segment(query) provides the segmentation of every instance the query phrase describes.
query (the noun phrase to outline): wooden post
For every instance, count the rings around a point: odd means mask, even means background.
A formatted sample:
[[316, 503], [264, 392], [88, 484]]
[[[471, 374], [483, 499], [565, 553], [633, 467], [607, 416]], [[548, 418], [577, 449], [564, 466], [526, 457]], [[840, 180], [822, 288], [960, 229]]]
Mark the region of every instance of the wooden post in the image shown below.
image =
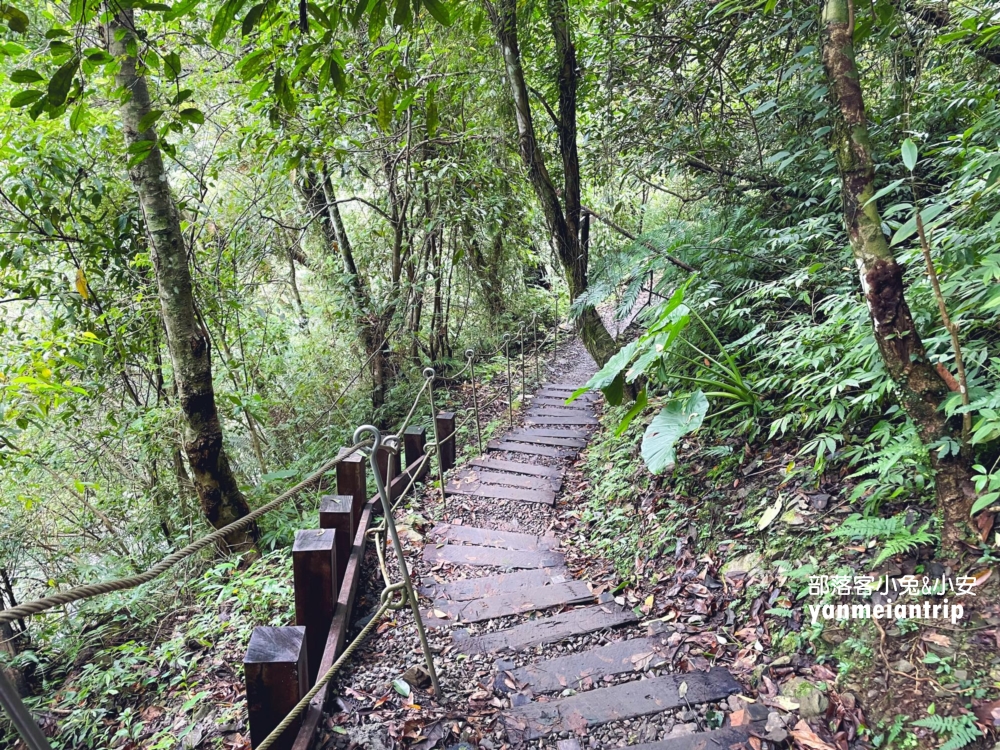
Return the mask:
[[436, 419], [437, 433], [441, 441], [439, 448], [442, 470], [446, 471], [454, 467], [456, 463], [456, 423], [455, 414], [451, 412], [439, 412]]
[[[400, 476], [402, 468], [400, 454], [391, 452], [386, 446], [381, 446], [376, 454], [376, 461], [384, 482], [387, 487], [391, 485], [391, 480]], [[390, 473], [390, 465], [391, 467], [391, 476]]]
[[335, 538], [337, 578], [337, 589], [339, 593], [353, 545], [354, 535], [357, 524], [353, 512], [353, 497], [346, 495], [329, 495], [321, 497], [319, 509], [319, 525], [321, 529], [332, 529], [337, 532]]
[[405, 458], [407, 466], [411, 466], [416, 462], [423, 458], [425, 450], [426, 438], [426, 428], [417, 426], [408, 426], [404, 433], [404, 446]]
[[[357, 523], [366, 500], [367, 485], [366, 476], [366, 457], [360, 452], [356, 452], [337, 465], [337, 495], [350, 495], [353, 499], [353, 514], [354, 524], [351, 535], [352, 540], [357, 528]], [[347, 452], [344, 448], [341, 453]]]
[[[263, 741], [308, 691], [308, 677], [306, 636], [304, 627], [255, 627], [244, 660], [248, 713], [252, 748], [259, 746]], [[273, 746], [274, 750], [290, 750], [301, 722], [301, 718], [282, 734], [281, 739]]]
[[293, 571], [296, 625], [305, 626], [307, 643], [309, 686], [315, 683], [335, 608], [339, 589], [337, 585], [338, 568], [336, 558], [336, 531], [332, 529], [297, 530], [293, 546]]

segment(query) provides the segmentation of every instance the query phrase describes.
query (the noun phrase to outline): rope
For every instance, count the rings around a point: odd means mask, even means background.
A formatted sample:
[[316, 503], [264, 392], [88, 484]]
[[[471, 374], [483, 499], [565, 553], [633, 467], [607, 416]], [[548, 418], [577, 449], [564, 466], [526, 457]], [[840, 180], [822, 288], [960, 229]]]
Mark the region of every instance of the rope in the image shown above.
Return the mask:
[[356, 452], [367, 443], [360, 443], [353, 446], [341, 455], [325, 464], [311, 475], [270, 502], [232, 523], [213, 532], [169, 555], [142, 573], [129, 577], [76, 587], [60, 593], [25, 603], [13, 608], [0, 611], [0, 624], [5, 624], [67, 604], [99, 595], [130, 589], [150, 582], [180, 562], [233, 533], [246, 529], [259, 518], [277, 508], [311, 485], [349, 456]]
[[263, 741], [255, 750], [268, 750], [279, 740], [286, 729], [291, 726], [306, 709], [314, 697], [328, 685], [344, 662], [350, 657], [387, 611], [393, 607], [393, 603], [386, 599], [371, 619], [330, 668], [317, 682]]

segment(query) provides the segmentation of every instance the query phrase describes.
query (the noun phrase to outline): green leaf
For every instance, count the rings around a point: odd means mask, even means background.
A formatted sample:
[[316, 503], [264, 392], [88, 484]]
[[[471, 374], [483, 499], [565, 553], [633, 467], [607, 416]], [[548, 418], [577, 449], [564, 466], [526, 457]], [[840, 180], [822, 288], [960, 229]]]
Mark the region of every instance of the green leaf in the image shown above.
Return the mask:
[[880, 199], [880, 198], [897, 189], [904, 181], [903, 179], [899, 179], [884, 187], [878, 191], [870, 198], [866, 201], [863, 207]]
[[995, 503], [1000, 496], [1000, 492], [990, 492], [977, 499], [971, 508], [970, 515], [975, 515]]
[[86, 8], [86, 0], [70, 0], [70, 17], [73, 24], [80, 24], [84, 19], [84, 15]]
[[908, 170], [912, 172], [917, 162], [918, 156], [918, 151], [917, 147], [911, 139], [907, 138], [904, 141], [901, 147], [901, 153], [904, 164]]
[[395, 679], [392, 684], [397, 693], [404, 697], [409, 697], [411, 693], [411, 687], [404, 679]]
[[[604, 366], [586, 383], [586, 388], [590, 390], [604, 389], [609, 386], [628, 365], [635, 354], [638, 342], [632, 341], [613, 355]], [[578, 395], [574, 394], [570, 401]]]
[[678, 399], [668, 403], [652, 421], [644, 434], [641, 447], [641, 454], [648, 469], [654, 474], [659, 474], [675, 464], [675, 450], [678, 440], [685, 435], [698, 429], [703, 422], [709, 405], [705, 394], [700, 390], [693, 393], [686, 399], [682, 401]]
[[199, 4], [201, 0], [181, 0], [181, 2], [174, 4], [169, 10], [164, 13], [164, 20], [169, 21], [175, 20], [191, 12]]
[[76, 132], [80, 131], [86, 119], [87, 109], [85, 102], [80, 102], [73, 110], [70, 116], [69, 124], [72, 131]]
[[428, 138], [433, 138], [437, 130], [439, 123], [438, 107], [436, 101], [436, 92], [434, 88], [429, 88], [426, 99], [426, 120], [427, 134]]
[[255, 5], [249, 10], [242, 23], [241, 30], [241, 36], [247, 36], [252, 32], [259, 22], [268, 4], [266, 1]]
[[422, 0], [422, 3], [430, 13], [432, 17], [442, 25], [447, 27], [452, 23], [448, 9], [440, 0]]
[[336, 90], [342, 95], [346, 92], [347, 85], [347, 81], [345, 73], [345, 64], [338, 50], [335, 49], [331, 54], [328, 61], [329, 67], [329, 76], [333, 83]]
[[[916, 224], [916, 216], [914, 215], [895, 232], [890, 242], [891, 246], [897, 245], [916, 233], [917, 229]], [[920, 211], [921, 218], [925, 227], [949, 206], [945, 203], [936, 203]]]
[[130, 145], [127, 150], [130, 156], [127, 166], [131, 168], [143, 162], [149, 155], [154, 145], [153, 140], [141, 140]]
[[624, 377], [620, 372], [610, 384], [602, 389], [608, 403], [613, 406], [618, 406], [622, 404], [624, 393]]
[[179, 116], [182, 121], [200, 125], [205, 122], [205, 116], [198, 108], [187, 108], [179, 111]]
[[29, 21], [28, 17], [25, 13], [11, 5], [6, 5], [0, 13], [0, 17], [4, 17], [7, 21], [8, 26], [14, 33], [23, 33], [27, 31], [29, 25]]
[[175, 80], [180, 76], [182, 69], [181, 60], [177, 51], [172, 51], [163, 57], [163, 61], [165, 67], [164, 71], [168, 80]]
[[28, 106], [41, 98], [45, 94], [41, 91], [36, 89], [29, 89], [15, 94], [11, 99], [9, 105], [12, 108], [18, 108]]
[[139, 133], [144, 133], [152, 127], [163, 114], [163, 110], [158, 109], [154, 109], [145, 114], [140, 120], [137, 127]]
[[632, 422], [647, 406], [648, 400], [646, 389], [644, 389], [637, 396], [636, 401], [616, 428], [614, 433], [616, 437], [620, 437], [628, 428]]
[[384, 89], [381, 93], [377, 102], [376, 117], [376, 121], [380, 129], [384, 132], [388, 132], [391, 126], [394, 112], [394, 103], [396, 92], [391, 89]]
[[74, 76], [79, 66], [80, 60], [80, 56], [74, 56], [57, 70], [49, 82], [47, 95], [49, 103], [54, 107], [61, 107], [65, 102], [72, 84]]
[[241, 11], [247, 0], [226, 0], [214, 18], [212, 24], [210, 35], [210, 41], [213, 46], [219, 45], [225, 37], [232, 25], [237, 14]]
[[14, 83], [33, 83], [43, 80], [43, 77], [36, 71], [29, 69], [22, 69], [16, 70], [10, 75], [10, 81]]

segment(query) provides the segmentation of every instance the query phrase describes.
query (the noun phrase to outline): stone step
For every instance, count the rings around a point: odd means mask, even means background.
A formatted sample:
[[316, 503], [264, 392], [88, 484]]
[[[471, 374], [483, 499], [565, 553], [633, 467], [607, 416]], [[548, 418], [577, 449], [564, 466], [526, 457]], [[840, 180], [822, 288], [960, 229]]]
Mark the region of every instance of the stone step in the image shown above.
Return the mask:
[[553, 458], [575, 458], [579, 451], [576, 450], [534, 445], [503, 440], [490, 441], [487, 446], [488, 450], [493, 451], [516, 452], [531, 455], [538, 455]]
[[584, 448], [588, 442], [584, 439], [569, 437], [557, 437], [533, 435], [529, 430], [520, 430], [507, 433], [501, 439], [508, 442], [521, 442], [538, 445], [543, 445], [572, 448]]
[[567, 404], [566, 399], [558, 396], [549, 396], [537, 395], [531, 399], [530, 403], [535, 406], [547, 406], [571, 408], [592, 409], [593, 401], [586, 401], [579, 399]]
[[523, 550], [552, 549], [558, 546], [559, 540], [554, 537], [542, 537], [525, 533], [494, 530], [462, 525], [440, 523], [433, 527], [426, 537], [431, 543], [446, 542], [455, 542], [513, 550]]
[[[662, 740], [629, 747], [624, 750], [735, 750], [740, 750], [741, 744], [745, 750], [750, 750], [749, 740], [751, 736], [751, 727], [726, 727], [719, 729], [666, 738]], [[758, 733], [763, 732], [763, 727], [756, 727]]]
[[478, 546], [444, 544], [438, 546], [424, 545], [423, 556], [425, 560], [432, 563], [445, 562], [455, 565], [490, 566], [505, 568], [542, 568], [563, 567], [565, 560], [563, 554], [551, 551], [529, 550], [507, 550], [490, 547]]
[[569, 428], [519, 428], [517, 431], [526, 435], [548, 437], [573, 438], [581, 439], [585, 441], [591, 433], [586, 430]]
[[468, 465], [480, 468], [513, 473], [532, 476], [540, 476], [561, 479], [564, 473], [563, 469], [546, 465], [530, 464], [514, 461], [503, 460], [492, 458], [479, 458], [471, 460]]
[[554, 505], [556, 494], [552, 489], [531, 489], [499, 485], [487, 484], [480, 482], [462, 482], [451, 480], [445, 487], [445, 494], [460, 494], [547, 504]]
[[579, 581], [568, 581], [479, 599], [466, 602], [451, 602], [444, 600], [436, 601], [433, 607], [424, 614], [424, 622], [427, 627], [445, 627], [461, 623], [471, 623], [547, 609], [554, 607], [581, 604], [594, 601], [595, 597], [585, 582]]
[[542, 426], [549, 425], [565, 425], [569, 426], [592, 425], [596, 426], [599, 423], [596, 417], [587, 416], [565, 417], [540, 415], [529, 412], [525, 419], [525, 424]]
[[648, 668], [662, 666], [666, 661], [668, 634], [660, 634], [654, 636], [618, 641], [597, 648], [544, 661], [514, 669], [512, 663], [501, 660], [497, 661], [496, 688], [504, 692], [517, 692], [528, 690], [533, 693], [558, 692], [568, 688], [578, 690], [589, 681], [596, 684], [605, 676], [644, 671]]
[[534, 646], [556, 642], [572, 637], [637, 622], [638, 618], [633, 611], [610, 602], [591, 606], [578, 608], [549, 617], [536, 619], [504, 630], [477, 636], [469, 636], [464, 630], [454, 630], [452, 635], [457, 651], [468, 654], [499, 652], [503, 650], [520, 651]]
[[465, 601], [563, 582], [566, 580], [566, 571], [562, 568], [521, 569], [514, 572], [476, 578], [459, 579], [441, 583], [430, 583], [419, 588], [419, 593], [431, 599], [439, 599], [457, 601]]
[[559, 407], [533, 404], [527, 414], [542, 416], [585, 417], [593, 417], [594, 413], [593, 409], [570, 406]]
[[510, 709], [502, 715], [509, 741], [515, 744], [547, 736], [559, 732], [585, 733], [587, 729], [623, 719], [631, 719], [696, 704], [722, 700], [741, 689], [728, 671], [723, 668], [714, 668], [706, 672], [694, 672], [637, 680], [609, 687], [591, 690], [547, 702], [532, 702]]
[[532, 489], [545, 489], [557, 492], [561, 489], [561, 480], [547, 477], [517, 475], [500, 472], [477, 469], [466, 469], [455, 473], [454, 478], [455, 483], [460, 484], [467, 482], [480, 482], [484, 484], [495, 484]]

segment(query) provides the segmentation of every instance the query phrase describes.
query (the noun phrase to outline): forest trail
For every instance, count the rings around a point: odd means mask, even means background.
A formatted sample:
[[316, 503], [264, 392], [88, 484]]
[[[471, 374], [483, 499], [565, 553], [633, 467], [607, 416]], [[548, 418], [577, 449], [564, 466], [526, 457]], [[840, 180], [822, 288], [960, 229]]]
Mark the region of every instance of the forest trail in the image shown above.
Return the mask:
[[[674, 673], [671, 665], [682, 636], [660, 621], [642, 625], [636, 612], [586, 580], [585, 572], [567, 564], [557, 520], [567, 472], [596, 429], [600, 397], [589, 392], [569, 405], [564, 401], [594, 373], [592, 362], [575, 341], [554, 365], [563, 375], [541, 386], [529, 399], [522, 423], [489, 443], [487, 453], [453, 469], [445, 488], [447, 500], [440, 519], [429, 526], [420, 545], [409, 545], [408, 557], [419, 586], [420, 601], [444, 695], [444, 715], [436, 721], [405, 719], [406, 708], [429, 702], [415, 696], [428, 680], [419, 663], [412, 620], [402, 611], [395, 628], [365, 644], [363, 657], [345, 675], [339, 693], [342, 712], [327, 724], [349, 721], [348, 712], [379, 719], [378, 724], [401, 727], [401, 746], [416, 748], [554, 748], [561, 750], [618, 746], [624, 738], [640, 750], [675, 750], [724, 748], [750, 740], [752, 728], [761, 733], [766, 716], [735, 697], [742, 689], [725, 668]], [[396, 676], [414, 687], [396, 715], [384, 713], [386, 700], [375, 700], [384, 709], [368, 713], [359, 702], [382, 693], [399, 700], [388, 684]], [[330, 739], [320, 747], [380, 746], [363, 724]], [[463, 727], [461, 744], [453, 744], [457, 727]]]

